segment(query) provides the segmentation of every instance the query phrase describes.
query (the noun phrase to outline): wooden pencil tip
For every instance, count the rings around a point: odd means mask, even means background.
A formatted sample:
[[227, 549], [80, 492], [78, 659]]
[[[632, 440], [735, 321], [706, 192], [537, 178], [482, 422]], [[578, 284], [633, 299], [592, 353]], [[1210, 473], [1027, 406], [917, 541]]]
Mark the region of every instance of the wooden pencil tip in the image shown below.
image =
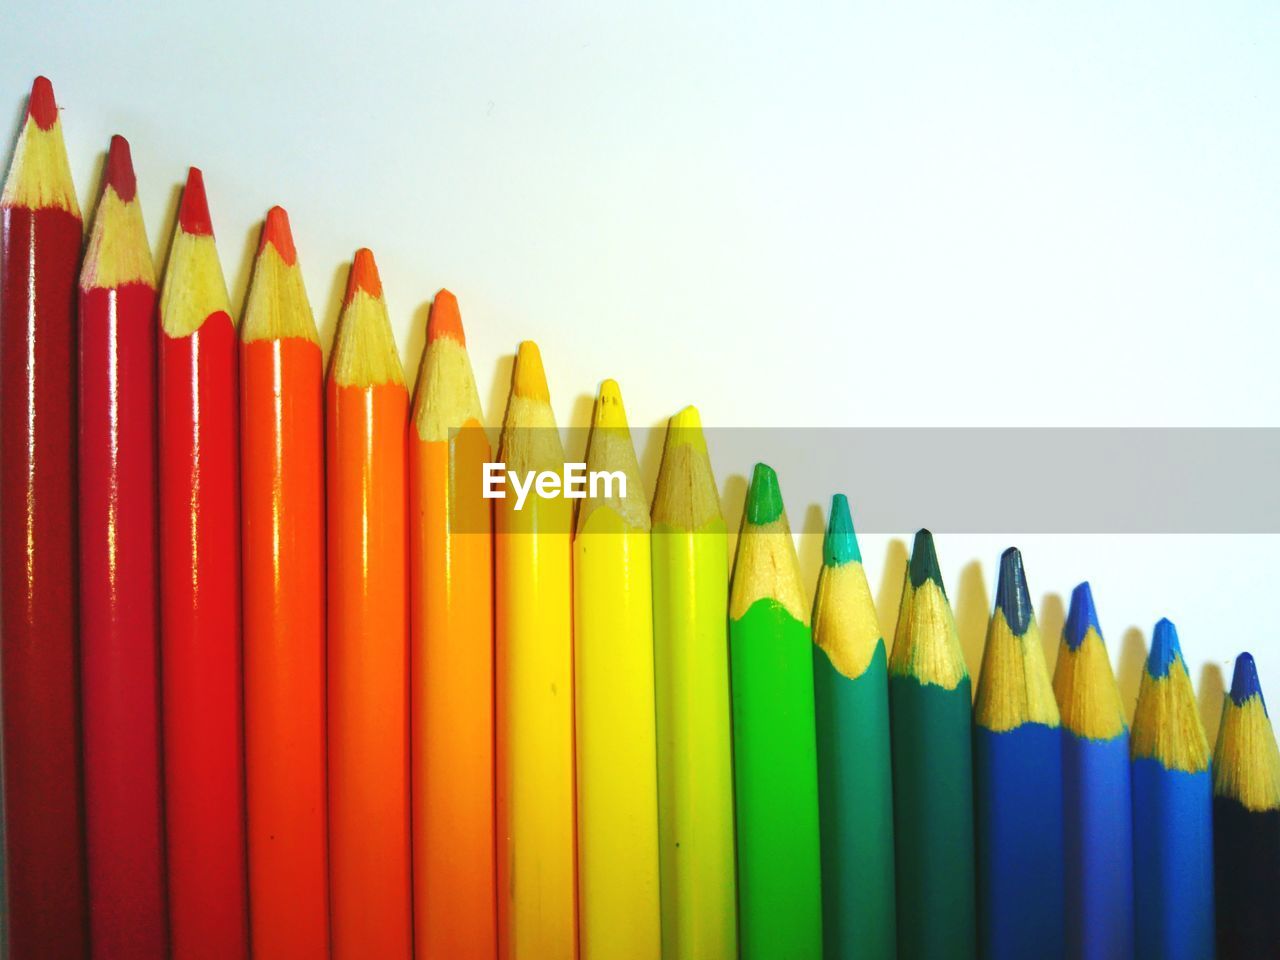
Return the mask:
[[51, 82], [43, 76], [37, 76], [33, 82], [28, 105], [28, 117], [35, 122], [38, 128], [42, 130], [50, 130], [58, 120], [58, 110]]
[[823, 555], [824, 565], [829, 567], [842, 566], [851, 562], [861, 562], [861, 557], [847, 497], [843, 494], [835, 494], [832, 499], [831, 511], [823, 543]]
[[523, 341], [519, 347], [513, 371], [513, 392], [516, 396], [550, 402], [550, 396], [539, 348], [533, 341]]
[[377, 267], [372, 252], [365, 247], [356, 251], [350, 272], [346, 294], [344, 298], [344, 305], [350, 304], [354, 298], [357, 291], [361, 290], [377, 300], [383, 297], [383, 290]]
[[909, 573], [912, 586], [918, 589], [927, 581], [934, 581], [945, 597], [946, 593], [941, 574], [932, 533], [928, 529], [922, 528], [915, 535], [909, 563]]
[[259, 247], [259, 255], [269, 243], [285, 263], [291, 266], [296, 264], [296, 250], [287, 213], [281, 206], [273, 206], [267, 213]]
[[615, 380], [607, 379], [601, 383], [593, 415], [593, 427], [608, 429], [626, 428], [628, 426], [620, 389]]
[[768, 464], [756, 463], [747, 497], [747, 521], [752, 525], [759, 526], [774, 522], [783, 514], [783, 504], [777, 474]]
[[1231, 700], [1238, 706], [1243, 706], [1251, 697], [1256, 696], [1262, 701], [1265, 713], [1265, 700], [1263, 699], [1255, 661], [1251, 654], [1247, 652], [1243, 652], [1238, 656], [1235, 665], [1230, 693]]
[[692, 443], [697, 435], [703, 430], [699, 412], [696, 407], [689, 405], [670, 418], [668, 430], [677, 434], [674, 443]]
[[440, 289], [431, 305], [427, 326], [427, 342], [431, 344], [442, 337], [452, 339], [462, 346], [466, 345], [465, 334], [456, 297], [448, 289]]
[[197, 167], [190, 167], [182, 198], [179, 214], [179, 224], [184, 233], [196, 236], [212, 236], [213, 232], [202, 172]]
[[1148, 674], [1155, 679], [1167, 676], [1173, 663], [1182, 659], [1178, 635], [1174, 624], [1166, 618], [1162, 618], [1155, 626], [1153, 631], [1152, 644], [1146, 664]]
[[1081, 583], [1073, 590], [1067, 618], [1064, 628], [1064, 638], [1068, 647], [1073, 650], [1078, 649], [1084, 642], [1091, 627], [1102, 640], [1102, 633], [1098, 619], [1089, 583], [1087, 581]]
[[123, 136], [116, 135], [111, 138], [106, 165], [105, 184], [113, 189], [121, 201], [128, 203], [136, 197], [136, 178], [132, 162], [129, 143]]
[[1019, 637], [1025, 635], [1033, 618], [1033, 609], [1021, 554], [1017, 547], [1009, 547], [1001, 556], [995, 603], [996, 608], [1002, 612], [1006, 622], [1014, 636]]

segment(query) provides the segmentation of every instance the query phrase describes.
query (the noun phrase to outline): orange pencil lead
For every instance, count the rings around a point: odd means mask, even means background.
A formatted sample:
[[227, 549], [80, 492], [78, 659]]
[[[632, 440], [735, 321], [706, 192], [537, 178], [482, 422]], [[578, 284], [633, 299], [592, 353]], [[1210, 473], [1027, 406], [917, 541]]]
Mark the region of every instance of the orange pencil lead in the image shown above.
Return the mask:
[[201, 170], [191, 166], [183, 193], [179, 214], [179, 224], [184, 233], [199, 236], [212, 236], [213, 232], [206, 193]]
[[106, 166], [105, 183], [113, 189], [121, 201], [127, 203], [136, 197], [136, 178], [132, 162], [129, 142], [123, 137], [115, 134], [110, 142]]
[[383, 292], [379, 273], [372, 252], [366, 248], [360, 248], [355, 254], [353, 264], [350, 272], [347, 290], [344, 300], [344, 306], [351, 304], [357, 290], [362, 290], [375, 299], [381, 299]]
[[260, 254], [268, 244], [272, 245], [285, 263], [290, 266], [296, 264], [296, 250], [287, 213], [281, 206], [273, 206], [267, 214], [259, 248]]
[[456, 297], [446, 289], [441, 289], [431, 305], [427, 328], [427, 342], [432, 343], [442, 337], [450, 338], [465, 347], [466, 341]]
[[52, 128], [58, 118], [58, 111], [52, 86], [49, 80], [42, 76], [37, 76], [33, 82], [28, 107], [28, 117], [33, 120], [40, 129], [46, 131]]

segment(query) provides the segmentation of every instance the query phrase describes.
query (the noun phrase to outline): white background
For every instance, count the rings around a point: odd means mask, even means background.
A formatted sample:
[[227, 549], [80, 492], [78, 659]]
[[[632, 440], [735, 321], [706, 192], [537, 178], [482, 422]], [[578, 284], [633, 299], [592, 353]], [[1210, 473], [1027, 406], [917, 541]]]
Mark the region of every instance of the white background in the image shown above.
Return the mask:
[[[1264, 3], [841, 4], [520, 2], [118, 4], [14, 1], [0, 5], [0, 84], [9, 131], [15, 131], [34, 74], [54, 79], [78, 190], [88, 211], [110, 134], [131, 139], [149, 231], [162, 262], [186, 165], [203, 167], [234, 303], [243, 296], [262, 214], [273, 202], [287, 206], [325, 342], [333, 330], [347, 262], [358, 245], [376, 251], [408, 374], [416, 371], [428, 301], [442, 285], [459, 295], [487, 415], [499, 420], [515, 343], [529, 337], [541, 343], [560, 421], [582, 425], [599, 378], [619, 378], [635, 426], [655, 425], [684, 403], [698, 403], [708, 426], [1276, 425], [1280, 386], [1275, 364], [1280, 281], [1280, 8]], [[1265, 686], [1280, 697], [1280, 655], [1272, 574], [1275, 537], [1020, 537], [1044, 629], [1056, 639], [1071, 586], [1089, 577], [1126, 697], [1132, 701], [1151, 624], [1164, 614], [1178, 622], [1212, 736], [1231, 658], [1244, 647], [1258, 654]], [[940, 556], [975, 672], [998, 554], [1008, 537], [940, 536]], [[858, 476], [806, 477], [803, 463], [778, 463], [808, 577], [815, 576], [822, 505], [833, 489], [858, 497]], [[864, 536], [864, 553], [885, 624], [890, 626], [905, 554], [902, 538]], [[735, 526], [749, 463], [716, 462]], [[918, 464], [867, 464], [866, 469], [931, 469], [926, 451]], [[1008, 463], [991, 457], [994, 484]]]

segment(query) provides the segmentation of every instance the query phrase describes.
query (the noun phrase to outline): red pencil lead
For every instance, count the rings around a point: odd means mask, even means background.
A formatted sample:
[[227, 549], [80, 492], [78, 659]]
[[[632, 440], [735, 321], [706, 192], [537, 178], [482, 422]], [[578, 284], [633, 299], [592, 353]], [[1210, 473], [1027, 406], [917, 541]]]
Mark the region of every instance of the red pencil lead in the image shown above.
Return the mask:
[[435, 297], [430, 310], [427, 328], [427, 340], [430, 344], [443, 336], [456, 340], [462, 346], [466, 345], [465, 335], [456, 298], [449, 290], [443, 288]]
[[352, 301], [357, 290], [362, 290], [374, 298], [382, 298], [382, 287], [378, 271], [371, 251], [366, 248], [362, 248], [356, 252], [350, 273], [344, 304], [348, 304]]
[[292, 267], [296, 262], [296, 250], [292, 236], [287, 212], [281, 206], [273, 206], [267, 214], [260, 242], [259, 253], [269, 244], [273, 246], [283, 261]]
[[179, 224], [184, 233], [195, 235], [212, 236], [212, 226], [201, 170], [191, 166], [183, 193], [179, 214]]
[[114, 135], [110, 143], [106, 166], [105, 183], [113, 189], [122, 202], [128, 203], [136, 197], [136, 178], [132, 162], [130, 147], [127, 140], [122, 136]]
[[33, 82], [28, 107], [28, 115], [42, 131], [52, 129], [58, 118], [58, 112], [52, 86], [49, 80], [42, 76], [37, 76]]

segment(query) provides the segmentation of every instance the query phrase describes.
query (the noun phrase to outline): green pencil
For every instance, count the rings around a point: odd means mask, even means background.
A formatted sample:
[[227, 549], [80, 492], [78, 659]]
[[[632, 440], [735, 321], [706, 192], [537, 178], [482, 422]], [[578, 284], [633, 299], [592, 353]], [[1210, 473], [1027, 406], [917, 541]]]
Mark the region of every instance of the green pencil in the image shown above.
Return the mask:
[[822, 953], [821, 879], [811, 634], [795, 549], [774, 470], [757, 463], [748, 496], [732, 578], [729, 621], [739, 899], [739, 940], [742, 960], [820, 960]]
[[819, 766], [825, 954], [826, 960], [892, 960], [896, 956], [893, 809], [885, 648], [845, 495], [833, 497], [813, 611], [815, 700]]
[[968, 960], [976, 954], [971, 724], [972, 720], [971, 688], [954, 619], [944, 589], [931, 534], [923, 529], [916, 534], [902, 599], [889, 668], [889, 692], [893, 761], [899, 957], [904, 960]]

